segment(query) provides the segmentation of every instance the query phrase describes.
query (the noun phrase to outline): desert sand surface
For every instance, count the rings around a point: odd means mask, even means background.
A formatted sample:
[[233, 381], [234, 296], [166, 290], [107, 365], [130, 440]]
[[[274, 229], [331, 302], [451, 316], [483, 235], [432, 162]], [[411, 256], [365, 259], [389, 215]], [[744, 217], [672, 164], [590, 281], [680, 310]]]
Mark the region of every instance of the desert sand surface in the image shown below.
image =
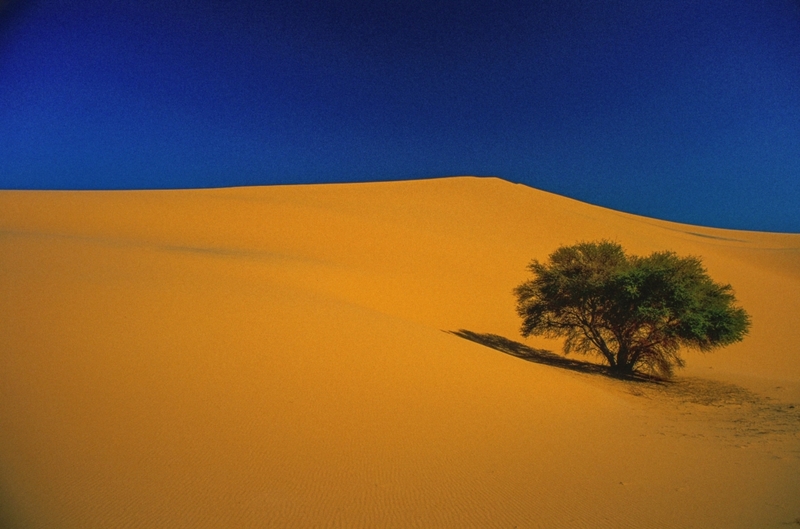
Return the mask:
[[[496, 179], [462, 177], [409, 182], [162, 191], [68, 192], [0, 192], [0, 526], [14, 528], [502, 527], [507, 528], [778, 528], [800, 524], [800, 235], [721, 230], [666, 222], [621, 213]], [[614, 240], [636, 255], [663, 249], [700, 256], [714, 280], [733, 284], [739, 302], [753, 317], [751, 333], [742, 343], [706, 354], [683, 353], [688, 365], [670, 385], [624, 381], [520, 358], [528, 348], [560, 352], [560, 342], [521, 338], [512, 289], [529, 277], [525, 265], [562, 245], [603, 238]]]

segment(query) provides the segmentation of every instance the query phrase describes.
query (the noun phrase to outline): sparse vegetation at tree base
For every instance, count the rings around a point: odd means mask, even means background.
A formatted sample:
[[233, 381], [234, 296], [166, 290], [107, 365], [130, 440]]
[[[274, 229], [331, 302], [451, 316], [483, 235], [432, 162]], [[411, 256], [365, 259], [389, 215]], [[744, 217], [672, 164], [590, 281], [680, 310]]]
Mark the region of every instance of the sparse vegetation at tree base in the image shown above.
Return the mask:
[[534, 278], [516, 287], [517, 311], [523, 320], [521, 332], [524, 337], [533, 335], [551, 338], [565, 338], [564, 352], [600, 354], [614, 371], [624, 375], [639, 371], [670, 377], [674, 368], [685, 365], [679, 354], [681, 348], [693, 348], [705, 351], [741, 341], [748, 332], [750, 319], [746, 311], [737, 305], [731, 285], [715, 283], [708, 275], [699, 257], [681, 257], [670, 251], [657, 252], [645, 257], [627, 255], [619, 243], [600, 241], [561, 247], [551, 254], [545, 263], [534, 260], [529, 266]]

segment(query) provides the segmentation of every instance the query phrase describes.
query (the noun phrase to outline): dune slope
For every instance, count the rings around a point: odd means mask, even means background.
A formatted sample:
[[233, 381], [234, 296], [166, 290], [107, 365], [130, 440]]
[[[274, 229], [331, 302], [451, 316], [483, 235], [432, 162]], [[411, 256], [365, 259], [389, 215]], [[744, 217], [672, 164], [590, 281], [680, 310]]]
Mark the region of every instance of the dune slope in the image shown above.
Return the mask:
[[[140, 192], [0, 192], [0, 523], [12, 527], [780, 527], [800, 518], [800, 235], [732, 231], [682, 225], [620, 213], [499, 180], [464, 177], [415, 182]], [[753, 318], [752, 334], [741, 343], [707, 355], [686, 353], [688, 366], [671, 386], [637, 385], [523, 360], [448, 332], [463, 329], [521, 342], [511, 289], [527, 278], [526, 264], [564, 244], [603, 238], [616, 240], [634, 254], [666, 249], [701, 256], [713, 278], [730, 283]], [[559, 343], [530, 339], [527, 346], [559, 351]]]

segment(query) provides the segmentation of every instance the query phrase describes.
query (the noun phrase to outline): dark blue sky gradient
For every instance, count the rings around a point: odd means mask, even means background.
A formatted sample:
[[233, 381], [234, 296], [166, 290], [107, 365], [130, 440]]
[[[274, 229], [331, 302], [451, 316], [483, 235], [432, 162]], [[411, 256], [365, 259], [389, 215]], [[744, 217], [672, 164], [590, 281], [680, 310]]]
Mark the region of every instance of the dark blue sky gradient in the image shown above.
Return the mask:
[[196, 0], [183, 2], [140, 0], [19, 0], [6, 6], [0, 19], [0, 188], [95, 189], [200, 187], [266, 184], [391, 180], [467, 174], [492, 175], [611, 208], [683, 222], [732, 228], [800, 232], [800, 4], [796, 0], [542, 1], [341, 1]]

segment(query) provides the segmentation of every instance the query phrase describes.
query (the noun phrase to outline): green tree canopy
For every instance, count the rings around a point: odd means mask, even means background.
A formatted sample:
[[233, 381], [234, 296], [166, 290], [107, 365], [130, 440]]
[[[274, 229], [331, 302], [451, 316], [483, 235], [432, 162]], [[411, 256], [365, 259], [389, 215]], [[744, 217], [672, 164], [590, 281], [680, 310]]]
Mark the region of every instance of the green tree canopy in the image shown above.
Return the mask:
[[706, 351], [742, 340], [749, 330], [750, 319], [745, 310], [736, 306], [732, 286], [713, 282], [697, 257], [681, 257], [670, 251], [656, 252], [646, 257], [627, 255], [620, 244], [601, 240], [562, 247], [551, 254], [545, 264], [535, 260], [528, 266], [534, 277], [515, 288], [517, 311], [523, 320], [521, 332], [524, 337], [532, 335], [554, 338], [566, 338], [563, 351], [601, 354], [613, 371], [628, 375], [637, 370], [670, 377], [675, 366], [685, 365], [678, 352], [683, 347]]

